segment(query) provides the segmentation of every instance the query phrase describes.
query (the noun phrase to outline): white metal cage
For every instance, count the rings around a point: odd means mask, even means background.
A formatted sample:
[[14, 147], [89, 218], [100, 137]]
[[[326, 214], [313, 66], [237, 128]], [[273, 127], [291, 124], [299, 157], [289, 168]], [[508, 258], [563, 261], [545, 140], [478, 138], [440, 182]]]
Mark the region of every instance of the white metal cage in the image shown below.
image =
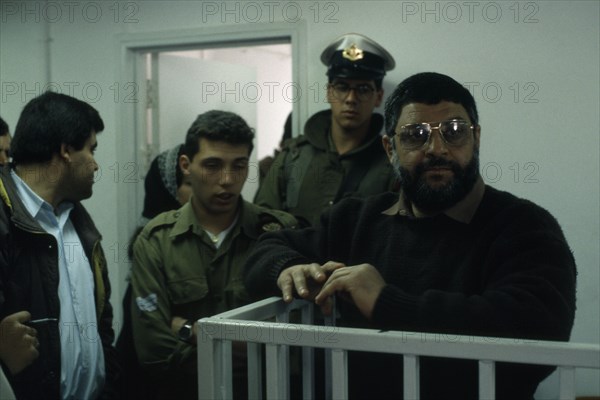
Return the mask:
[[[289, 346], [298, 346], [302, 348], [302, 399], [314, 399], [314, 386], [311, 372], [314, 364], [314, 348], [325, 348], [326, 397], [334, 399], [348, 399], [347, 351], [363, 351], [400, 354], [404, 356], [404, 399], [419, 399], [419, 357], [428, 356], [479, 360], [479, 399], [495, 399], [495, 362], [509, 362], [557, 366], [559, 371], [559, 392], [556, 396], [561, 399], [575, 399], [575, 368], [600, 369], [600, 345], [489, 337], [453, 335], [442, 339], [440, 334], [429, 333], [348, 328], [334, 326], [333, 319], [326, 319], [324, 325], [313, 325], [314, 311], [313, 304], [299, 299], [287, 304], [277, 297], [273, 297], [208, 318], [199, 319], [198, 328], [198, 382], [200, 399], [229, 399], [233, 397], [232, 384], [232, 341], [246, 342], [248, 359], [248, 395], [250, 399], [285, 399], [290, 397]], [[293, 310], [300, 310], [301, 324], [289, 324], [289, 313]], [[263, 345], [265, 346], [266, 378], [265, 394], [262, 382]]]

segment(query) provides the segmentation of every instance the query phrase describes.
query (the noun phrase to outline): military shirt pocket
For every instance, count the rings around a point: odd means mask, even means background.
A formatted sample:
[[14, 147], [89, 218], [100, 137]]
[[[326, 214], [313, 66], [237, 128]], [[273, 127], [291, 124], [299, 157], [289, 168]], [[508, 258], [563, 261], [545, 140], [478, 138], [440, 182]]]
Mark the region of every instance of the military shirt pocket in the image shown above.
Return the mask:
[[225, 289], [225, 292], [227, 303], [231, 308], [239, 307], [245, 305], [249, 303], [250, 298], [247, 292], [242, 278], [238, 278], [231, 280]]
[[208, 285], [204, 277], [196, 277], [168, 282], [168, 290], [173, 304], [182, 304], [200, 301], [208, 295], [209, 291]]

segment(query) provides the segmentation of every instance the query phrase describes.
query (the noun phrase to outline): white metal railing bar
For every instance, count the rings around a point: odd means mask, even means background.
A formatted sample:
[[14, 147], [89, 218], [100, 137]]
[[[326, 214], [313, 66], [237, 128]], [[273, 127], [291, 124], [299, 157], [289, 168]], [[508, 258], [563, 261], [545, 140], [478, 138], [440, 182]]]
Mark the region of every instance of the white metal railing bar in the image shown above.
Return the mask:
[[487, 360], [479, 360], [479, 400], [491, 400], [495, 399], [495, 362]]
[[332, 358], [331, 349], [327, 348], [324, 351], [324, 376], [325, 376], [324, 380], [325, 400], [332, 400], [333, 389], [332, 368]]
[[[333, 382], [332, 375], [333, 371], [332, 366], [332, 353], [331, 349], [327, 348], [324, 351], [324, 358], [325, 392], [325, 400], [333, 400]], [[335, 327], [335, 315], [324, 316], [323, 326], [328, 327]], [[332, 299], [332, 309], [335, 310], [336, 309], [335, 302], [335, 296]], [[332, 330], [335, 331], [335, 328]]]
[[310, 304], [301, 300], [296, 300], [289, 304], [284, 303], [281, 298], [271, 297], [234, 309], [230, 310], [214, 316], [210, 318], [231, 319], [236, 319], [252, 321], [260, 321], [269, 319], [279, 314], [283, 314], [295, 309], [300, 309], [309, 305]]
[[241, 340], [252, 342], [300, 346], [307, 346], [332, 349], [339, 348], [349, 350], [399, 354], [416, 354], [420, 356], [426, 356], [507, 362], [547, 365], [570, 365], [582, 368], [600, 368], [600, 345], [546, 341], [532, 341], [520, 339], [455, 335], [449, 336], [417, 332], [397, 331], [382, 331], [378, 330], [340, 327], [312, 326], [304, 327], [299, 324], [286, 324], [257, 321], [228, 320], [215, 317], [201, 319], [200, 342], [212, 339]]
[[564, 400], [570, 400], [575, 398], [575, 368], [571, 367], [563, 367], [559, 367], [559, 399]]
[[[260, 370], [261, 354], [258, 349], [261, 343], [266, 344], [267, 380], [267, 398], [286, 398], [289, 394], [289, 346], [300, 346], [309, 350], [304, 361], [303, 378], [304, 398], [310, 398], [314, 392], [312, 381], [313, 348], [323, 348], [329, 355], [328, 381], [336, 383], [326, 391], [326, 398], [347, 396], [347, 351], [364, 351], [404, 355], [404, 368], [405, 398], [419, 398], [419, 357], [426, 356], [479, 360], [480, 398], [494, 398], [495, 386], [495, 362], [508, 362], [558, 366], [560, 374], [560, 398], [573, 399], [575, 392], [575, 368], [600, 369], [600, 345], [518, 339], [396, 331], [387, 331], [329, 326], [305, 325], [313, 313], [311, 304], [300, 300], [285, 305], [279, 298], [271, 298], [199, 321], [198, 345], [200, 398], [231, 398], [231, 347], [222, 346], [231, 341], [244, 341], [249, 343], [249, 358], [256, 371]], [[279, 320], [287, 321], [288, 312], [295, 309], [302, 309], [302, 324], [291, 324], [284, 322], [258, 321], [275, 317]], [[249, 393], [260, 398], [262, 393], [249, 385]], [[252, 375], [252, 380], [260, 385], [260, 376]], [[228, 372], [229, 382], [222, 376]], [[228, 355], [230, 363], [222, 359]], [[307, 394], [307, 387], [313, 390]], [[306, 366], [307, 360], [312, 366]]]
[[[220, 398], [232, 398], [231, 393], [226, 392], [227, 388], [231, 389], [232, 385], [228, 385], [223, 381], [227, 376], [231, 377], [231, 373], [227, 374], [226, 366], [229, 361], [229, 371], [231, 371], [231, 357], [224, 357], [220, 340], [211, 341], [198, 346], [198, 374], [199, 398], [211, 399]], [[286, 318], [289, 311], [307, 306], [301, 302], [297, 302], [287, 305], [277, 298], [269, 298], [216, 315], [221, 321], [234, 317], [249, 320], [266, 320], [278, 315]], [[266, 342], [242, 340], [248, 342], [248, 357], [249, 377], [248, 392], [249, 398], [262, 399], [262, 357], [260, 343]], [[205, 325], [202, 334], [211, 334]], [[278, 386], [274, 389], [277, 393], [282, 389]], [[283, 346], [284, 352], [288, 351], [287, 346]], [[239, 336], [237, 340], [246, 339]]]
[[[267, 346], [267, 371], [275, 371], [271, 374], [273, 379], [268, 382], [268, 398], [277, 399], [289, 398], [289, 347], [287, 346], [277, 345], [279, 346]], [[277, 309], [276, 320], [277, 322], [287, 324], [289, 321], [289, 312], [286, 307], [280, 307]], [[277, 362], [275, 366], [273, 366], [273, 361]], [[269, 379], [269, 374], [266, 378]]]
[[[310, 347], [302, 347], [302, 386], [303, 400], [310, 400], [315, 398], [315, 385], [313, 373], [315, 364], [314, 353], [314, 348]], [[301, 313], [301, 320], [303, 325], [309, 325], [313, 323], [314, 319], [314, 306], [309, 303], [309, 306], [303, 307]]]
[[420, 362], [419, 357], [411, 354], [408, 354], [403, 356], [404, 376], [404, 400], [414, 400], [419, 399], [420, 395], [419, 382], [419, 366]]
[[211, 350], [205, 352], [202, 358], [202, 363], [198, 363], [198, 374], [207, 377], [201, 386], [199, 383], [199, 394], [207, 388], [211, 389], [206, 394], [207, 398], [231, 398], [232, 379], [231, 342], [227, 341], [216, 340], [210, 344]]
[[221, 397], [216, 393], [221, 384], [218, 380], [221, 370], [221, 363], [223, 359], [221, 352], [222, 347], [219, 340], [210, 340], [203, 343], [202, 362], [198, 362], [198, 370], [199, 382], [198, 382], [200, 398], [212, 399]]
[[346, 350], [336, 349], [331, 352], [332, 376], [332, 399], [348, 399], [348, 358]]
[[232, 341], [221, 341], [221, 369], [220, 390], [222, 394], [222, 397], [227, 399], [232, 398], [232, 379], [233, 381], [232, 372], [233, 372], [232, 365]]
[[266, 344], [266, 365], [267, 371], [271, 371], [267, 375], [267, 398], [272, 399], [285, 399], [289, 398], [289, 362], [287, 346], [271, 344]]
[[262, 383], [262, 361], [261, 344], [257, 343], [247, 343], [248, 365], [248, 398], [251, 400], [259, 400], [263, 398]]

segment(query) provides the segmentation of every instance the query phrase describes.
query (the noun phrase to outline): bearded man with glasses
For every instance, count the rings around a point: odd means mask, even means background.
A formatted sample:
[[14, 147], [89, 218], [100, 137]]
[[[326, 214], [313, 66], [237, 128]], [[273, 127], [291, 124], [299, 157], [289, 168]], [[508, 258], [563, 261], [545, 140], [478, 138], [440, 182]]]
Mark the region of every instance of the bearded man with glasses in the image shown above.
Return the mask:
[[384, 93], [382, 83], [384, 75], [396, 65], [393, 58], [382, 46], [362, 35], [351, 33], [339, 37], [321, 53], [321, 60], [327, 67], [328, 82], [326, 96], [331, 108], [316, 113], [305, 123], [304, 134], [287, 142], [262, 182], [254, 201], [258, 205], [286, 211], [294, 215], [304, 226], [317, 224], [321, 214], [340, 199], [352, 196], [363, 197], [397, 189], [397, 181], [381, 145], [382, 116], [373, 110], [381, 105]]
[[[529, 201], [485, 185], [478, 171], [481, 128], [475, 102], [470, 92], [450, 77], [435, 73], [421, 73], [408, 78], [399, 85], [385, 103], [386, 133], [382, 143], [402, 184], [400, 193], [387, 193], [364, 199], [345, 199], [325, 213], [318, 227], [296, 231], [283, 231], [263, 236], [246, 262], [245, 282], [249, 292], [255, 295], [281, 295], [287, 303], [295, 296], [314, 301], [327, 314], [332, 312], [332, 298], [337, 297], [338, 325], [383, 330], [422, 332], [422, 340], [452, 340], [453, 335], [471, 335], [538, 340], [568, 341], [573, 325], [575, 311], [576, 267], [572, 253], [557, 221], [548, 211]], [[376, 398], [402, 398], [403, 358], [399, 355], [349, 352], [349, 399]], [[478, 361], [420, 357], [420, 399], [474, 399], [478, 397]], [[496, 399], [532, 399], [538, 385], [555, 367], [500, 363], [496, 364]]]

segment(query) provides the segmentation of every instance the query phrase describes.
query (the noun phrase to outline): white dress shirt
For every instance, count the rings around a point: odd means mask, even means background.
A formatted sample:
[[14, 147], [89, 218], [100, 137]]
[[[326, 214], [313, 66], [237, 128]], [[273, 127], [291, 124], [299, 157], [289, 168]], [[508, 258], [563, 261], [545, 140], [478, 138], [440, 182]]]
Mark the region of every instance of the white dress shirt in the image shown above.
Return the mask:
[[50, 234], [56, 239], [59, 257], [59, 286], [60, 314], [59, 323], [61, 343], [61, 399], [94, 399], [98, 397], [103, 386], [105, 377], [104, 355], [99, 333], [95, 307], [93, 274], [79, 237], [69, 217], [74, 205], [69, 202], [62, 202], [55, 211], [52, 206], [36, 194], [15, 172], [10, 171], [20, 198], [27, 210], [46, 232]]

